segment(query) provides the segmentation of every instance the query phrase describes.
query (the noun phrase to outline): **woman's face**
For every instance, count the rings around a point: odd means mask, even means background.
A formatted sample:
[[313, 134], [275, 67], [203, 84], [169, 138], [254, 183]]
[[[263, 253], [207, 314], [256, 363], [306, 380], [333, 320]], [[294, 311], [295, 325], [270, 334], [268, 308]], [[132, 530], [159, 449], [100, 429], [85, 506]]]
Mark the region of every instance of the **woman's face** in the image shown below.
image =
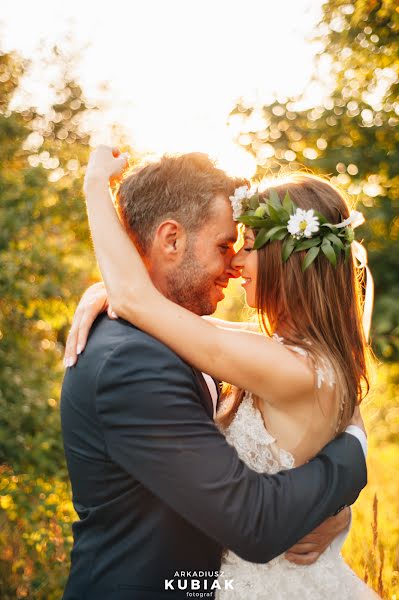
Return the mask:
[[232, 260], [232, 266], [236, 269], [240, 269], [242, 273], [242, 286], [244, 287], [246, 294], [246, 301], [249, 307], [256, 308], [256, 288], [257, 280], [258, 260], [257, 251], [253, 249], [255, 238], [253, 231], [247, 227], [244, 233], [244, 244]]

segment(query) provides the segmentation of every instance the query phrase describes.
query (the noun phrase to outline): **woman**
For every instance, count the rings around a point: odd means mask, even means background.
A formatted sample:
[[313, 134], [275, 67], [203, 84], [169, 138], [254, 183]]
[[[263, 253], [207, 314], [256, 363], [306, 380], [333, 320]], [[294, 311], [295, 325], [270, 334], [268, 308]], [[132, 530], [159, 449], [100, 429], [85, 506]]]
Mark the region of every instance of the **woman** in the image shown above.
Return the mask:
[[[235, 446], [241, 458], [256, 471], [272, 473], [303, 464], [345, 427], [355, 408], [368, 390], [367, 361], [368, 350], [362, 323], [356, 272], [352, 246], [353, 240], [352, 218], [342, 197], [330, 184], [317, 178], [301, 175], [258, 194], [241, 187], [231, 199], [235, 219], [247, 224], [243, 246], [233, 260], [236, 268], [242, 270], [248, 304], [259, 310], [266, 335], [217, 327], [165, 298], [153, 285], [139, 254], [119, 222], [108, 188], [108, 179], [118, 175], [126, 164], [124, 157], [114, 157], [109, 148], [99, 148], [90, 159], [85, 182], [89, 219], [97, 256], [112, 306], [116, 313], [162, 341], [195, 367], [233, 385], [234, 390], [223, 403], [218, 419], [228, 441]], [[349, 570], [336, 550], [330, 547], [314, 565], [304, 567], [288, 563], [281, 555], [266, 565], [249, 564], [229, 551], [224, 555], [223, 568], [225, 577], [235, 579], [235, 590], [225, 598], [310, 598], [375, 598], [375, 594]], [[187, 344], [187, 339], [196, 339], [196, 344]], [[155, 314], [162, 314], [162, 319], [154, 319]]]

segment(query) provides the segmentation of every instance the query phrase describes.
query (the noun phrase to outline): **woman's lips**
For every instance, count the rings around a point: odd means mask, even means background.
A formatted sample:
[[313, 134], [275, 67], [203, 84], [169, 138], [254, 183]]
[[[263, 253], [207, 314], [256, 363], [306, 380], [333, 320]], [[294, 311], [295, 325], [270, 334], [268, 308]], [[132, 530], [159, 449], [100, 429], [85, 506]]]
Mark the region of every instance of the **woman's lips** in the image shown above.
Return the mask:
[[243, 287], [247, 285], [251, 282], [251, 278], [249, 278], [242, 276], [242, 282], [241, 284]]

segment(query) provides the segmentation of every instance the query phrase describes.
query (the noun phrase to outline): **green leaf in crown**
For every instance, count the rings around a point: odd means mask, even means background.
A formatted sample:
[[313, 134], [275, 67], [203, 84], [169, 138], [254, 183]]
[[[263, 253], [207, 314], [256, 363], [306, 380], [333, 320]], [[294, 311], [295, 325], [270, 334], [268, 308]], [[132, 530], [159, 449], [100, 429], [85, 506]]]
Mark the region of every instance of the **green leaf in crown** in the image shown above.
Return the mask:
[[275, 189], [270, 189], [268, 198], [260, 197], [257, 190], [251, 190], [245, 186], [236, 189], [234, 196], [230, 197], [233, 210], [233, 219], [257, 231], [254, 247], [257, 251], [266, 244], [277, 240], [282, 241], [282, 257], [285, 263], [294, 252], [305, 252], [302, 264], [302, 271], [306, 270], [316, 259], [321, 253], [335, 267], [342, 252], [345, 261], [350, 256], [350, 246], [355, 237], [354, 228], [363, 223], [364, 219], [360, 212], [352, 211], [347, 219], [338, 224], [330, 224], [325, 216], [312, 209], [306, 210], [297, 207], [287, 191], [281, 203], [279, 195]]

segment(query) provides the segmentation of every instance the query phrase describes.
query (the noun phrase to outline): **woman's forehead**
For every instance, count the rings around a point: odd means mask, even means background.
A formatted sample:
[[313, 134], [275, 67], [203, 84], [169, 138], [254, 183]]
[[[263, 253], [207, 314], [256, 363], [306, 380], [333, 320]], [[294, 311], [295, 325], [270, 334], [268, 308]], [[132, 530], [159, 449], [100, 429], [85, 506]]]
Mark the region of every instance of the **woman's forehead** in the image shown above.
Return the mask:
[[255, 236], [253, 230], [247, 227], [246, 227], [244, 231], [244, 239], [248, 239], [253, 240], [255, 239]]

